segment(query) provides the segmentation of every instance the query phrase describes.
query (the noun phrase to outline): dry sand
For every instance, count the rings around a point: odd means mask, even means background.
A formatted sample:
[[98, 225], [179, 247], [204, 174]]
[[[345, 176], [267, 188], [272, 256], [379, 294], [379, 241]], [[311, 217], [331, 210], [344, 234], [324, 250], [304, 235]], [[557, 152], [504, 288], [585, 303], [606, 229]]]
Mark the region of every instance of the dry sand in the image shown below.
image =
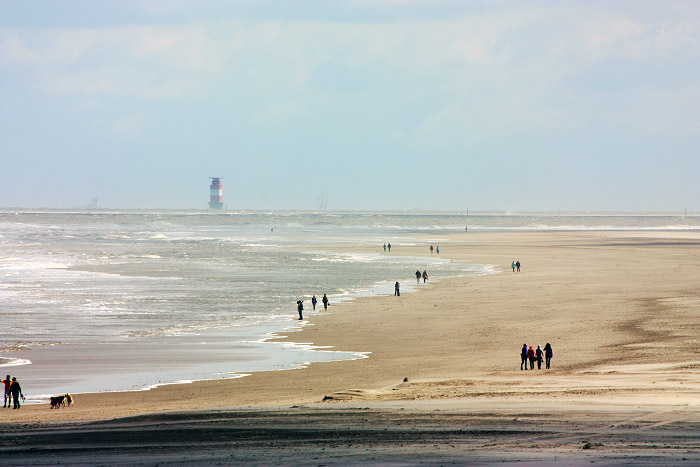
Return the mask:
[[[700, 233], [570, 232], [562, 233], [464, 233], [441, 245], [440, 257], [498, 266], [500, 274], [452, 279], [421, 285], [419, 293], [377, 297], [331, 306], [328, 313], [314, 316], [302, 331], [282, 338], [350, 351], [369, 352], [369, 358], [342, 362], [319, 363], [297, 370], [258, 373], [241, 379], [166, 386], [149, 391], [78, 395], [73, 409], [49, 410], [47, 406], [25, 406], [20, 410], [3, 411], [0, 455], [14, 454], [18, 465], [61, 459], [60, 449], [41, 450], [51, 436], [66, 432], [84, 435], [67, 437], [72, 460], [105, 444], [104, 458], [85, 457], [86, 463], [139, 462], [145, 458], [162, 462], [354, 463], [397, 462], [504, 462], [521, 460], [576, 463], [594, 459], [616, 462], [698, 463], [700, 453]], [[543, 345], [548, 341], [555, 349], [551, 370], [520, 371], [521, 344]], [[196, 425], [205, 431], [189, 434], [191, 441], [220, 429], [228, 433], [225, 442], [204, 445], [169, 442]], [[391, 255], [428, 256], [427, 244], [409, 247], [395, 245]], [[125, 424], [141, 433], [137, 449], [122, 438]], [[112, 419], [154, 413], [133, 420], [74, 424], [79, 421]], [[298, 432], [305, 433], [304, 450], [290, 451]], [[509, 263], [518, 258], [523, 265], [520, 274], [511, 272]], [[327, 246], [326, 250], [363, 251], [353, 246]], [[86, 433], [98, 433], [93, 444]], [[409, 282], [412, 271], [400, 272]], [[396, 436], [379, 437], [384, 430]]]

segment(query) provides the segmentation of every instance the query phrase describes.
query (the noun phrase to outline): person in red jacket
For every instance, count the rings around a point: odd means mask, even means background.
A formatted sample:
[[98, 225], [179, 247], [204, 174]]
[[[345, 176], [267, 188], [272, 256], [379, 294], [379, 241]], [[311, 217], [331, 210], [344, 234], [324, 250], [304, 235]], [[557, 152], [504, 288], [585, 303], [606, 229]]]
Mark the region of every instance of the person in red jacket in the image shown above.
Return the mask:
[[534, 347], [530, 346], [527, 354], [529, 361], [530, 365], [530, 369], [533, 370], [534, 368], [535, 357], [535, 353], [533, 348]]
[[12, 382], [10, 376], [11, 375], [7, 375], [5, 380], [2, 380], [2, 383], [4, 383], [4, 408], [9, 408], [11, 403], [11, 398], [10, 387]]

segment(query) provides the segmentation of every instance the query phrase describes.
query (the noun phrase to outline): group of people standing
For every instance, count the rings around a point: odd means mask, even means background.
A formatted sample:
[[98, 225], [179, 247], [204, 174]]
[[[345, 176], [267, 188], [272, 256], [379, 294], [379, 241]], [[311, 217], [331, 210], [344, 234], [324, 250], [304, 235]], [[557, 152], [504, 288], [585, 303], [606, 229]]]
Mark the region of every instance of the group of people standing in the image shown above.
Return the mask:
[[[299, 316], [299, 320], [303, 320], [303, 300], [297, 300], [297, 308]], [[327, 310], [329, 305], [329, 300], [326, 294], [323, 294], [322, 301], [325, 310]], [[314, 294], [311, 299], [312, 305], [312, 310], [315, 311], [318, 300]]]
[[2, 380], [2, 383], [4, 383], [4, 408], [10, 408], [11, 402], [13, 402], [13, 409], [20, 409], [20, 398], [24, 401], [24, 396], [22, 392], [21, 387], [15, 376], [10, 379], [10, 375], [6, 375], [6, 379]]
[[544, 357], [546, 369], [550, 369], [551, 360], [553, 356], [553, 351], [550, 343], [547, 343], [543, 350], [538, 344], [536, 351], [532, 346], [528, 347], [525, 343], [521, 350], [521, 370], [527, 370], [529, 361], [529, 369], [533, 370], [536, 361], [537, 365], [537, 369], [541, 369], [541, 365]]

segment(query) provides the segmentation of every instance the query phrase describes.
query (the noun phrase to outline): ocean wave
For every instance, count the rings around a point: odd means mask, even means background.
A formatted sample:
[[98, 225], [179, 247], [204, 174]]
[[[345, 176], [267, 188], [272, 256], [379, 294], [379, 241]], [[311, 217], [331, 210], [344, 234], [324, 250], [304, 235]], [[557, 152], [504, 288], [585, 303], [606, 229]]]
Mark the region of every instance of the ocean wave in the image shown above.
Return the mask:
[[68, 345], [64, 342], [50, 342], [28, 341], [16, 341], [12, 342], [8, 342], [4, 343], [0, 351], [5, 352], [9, 352], [24, 351], [39, 347], [50, 347], [64, 345]]
[[40, 270], [61, 269], [67, 269], [71, 267], [71, 263], [52, 261], [41, 260], [28, 258], [14, 257], [10, 257], [8, 258], [0, 258], [0, 266], [4, 269]]
[[18, 358], [2, 357], [0, 355], [0, 367], [10, 367], [28, 365], [32, 364], [31, 360]]
[[549, 231], [627, 231], [700, 231], [700, 226], [681, 224], [674, 224], [655, 226], [612, 225], [608, 224], [589, 225], [577, 224], [556, 225], [544, 224], [528, 224], [530, 225], [512, 226], [469, 225], [469, 231], [530, 231], [535, 232], [540, 231], [544, 232]]
[[177, 325], [153, 329], [131, 331], [124, 334], [124, 337], [131, 338], [147, 338], [169, 336], [169, 337], [198, 335], [202, 332], [215, 329], [222, 329], [234, 327], [235, 323], [224, 322], [226, 323], [217, 322], [218, 323], [181, 325]]

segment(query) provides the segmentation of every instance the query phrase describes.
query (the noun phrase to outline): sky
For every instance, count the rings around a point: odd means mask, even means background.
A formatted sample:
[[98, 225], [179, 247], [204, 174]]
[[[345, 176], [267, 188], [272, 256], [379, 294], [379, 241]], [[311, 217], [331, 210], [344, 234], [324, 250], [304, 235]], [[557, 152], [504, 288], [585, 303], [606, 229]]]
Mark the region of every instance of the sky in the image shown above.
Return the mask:
[[0, 0], [0, 207], [69, 208], [84, 206], [97, 195], [105, 208], [205, 209], [209, 195], [209, 177], [221, 177], [227, 209], [315, 209], [318, 196], [326, 196], [328, 210], [668, 211], [700, 212], [700, 1], [558, 1], [342, 0], [334, 1], [104, 0]]

